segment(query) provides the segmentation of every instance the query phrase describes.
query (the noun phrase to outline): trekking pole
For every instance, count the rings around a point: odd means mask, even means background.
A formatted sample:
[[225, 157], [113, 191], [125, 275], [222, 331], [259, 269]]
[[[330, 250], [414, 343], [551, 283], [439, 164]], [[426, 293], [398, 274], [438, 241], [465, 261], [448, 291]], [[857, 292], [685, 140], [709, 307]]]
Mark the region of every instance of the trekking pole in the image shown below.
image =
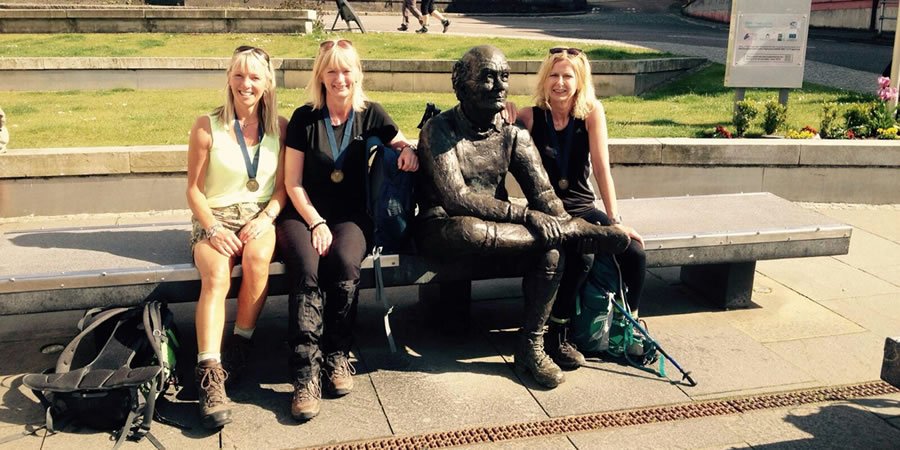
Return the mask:
[[640, 324], [636, 319], [634, 319], [628, 311], [616, 301], [611, 302], [617, 310], [637, 329], [655, 346], [664, 357], [668, 360], [681, 372], [683, 376], [682, 380], [687, 380], [691, 386], [696, 386], [697, 384], [691, 377], [689, 371], [683, 370], [680, 366], [659, 344]]

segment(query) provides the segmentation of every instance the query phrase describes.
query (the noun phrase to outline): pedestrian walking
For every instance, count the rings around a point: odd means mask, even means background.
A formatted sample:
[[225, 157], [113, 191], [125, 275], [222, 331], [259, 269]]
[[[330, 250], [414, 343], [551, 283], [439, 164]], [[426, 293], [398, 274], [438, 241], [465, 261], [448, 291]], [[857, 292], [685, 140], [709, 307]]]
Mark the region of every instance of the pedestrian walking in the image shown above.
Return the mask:
[[446, 17], [436, 10], [434, 4], [434, 0], [422, 0], [421, 12], [422, 12], [424, 20], [423, 28], [423, 32], [427, 32], [429, 17], [433, 16], [440, 21], [443, 26], [442, 32], [446, 33], [450, 25], [450, 21], [446, 19]]
[[425, 21], [420, 10], [415, 7], [415, 0], [404, 0], [402, 8], [402, 22], [400, 27], [398, 27], [398, 31], [408, 31], [409, 13], [416, 17], [420, 24], [421, 28], [415, 31], [418, 33], [425, 33], [428, 31], [425, 25]]

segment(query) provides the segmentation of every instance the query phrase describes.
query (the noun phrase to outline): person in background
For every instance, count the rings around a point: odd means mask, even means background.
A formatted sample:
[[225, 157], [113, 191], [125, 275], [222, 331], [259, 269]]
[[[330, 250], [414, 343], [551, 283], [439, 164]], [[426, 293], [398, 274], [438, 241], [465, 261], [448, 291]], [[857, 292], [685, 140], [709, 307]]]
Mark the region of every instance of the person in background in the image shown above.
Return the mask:
[[408, 31], [409, 15], [410, 13], [417, 18], [420, 24], [421, 28], [415, 31], [418, 33], [427, 33], [427, 28], [425, 25], [425, 21], [419, 9], [415, 5], [415, 0], [403, 0], [402, 11], [402, 22], [397, 31]]
[[285, 262], [289, 283], [289, 344], [293, 352], [289, 360], [294, 389], [291, 405], [291, 416], [303, 422], [319, 414], [322, 389], [320, 372], [324, 369], [325, 386], [335, 397], [351, 393], [355, 370], [349, 360], [358, 301], [358, 287], [362, 262], [373, 243], [374, 226], [366, 211], [366, 139], [375, 136], [399, 153], [398, 169], [411, 172], [419, 168], [415, 151], [380, 104], [368, 101], [362, 90], [363, 76], [359, 54], [348, 39], [332, 39], [322, 42], [315, 60], [310, 81], [306, 88], [311, 102], [295, 110], [287, 129], [285, 165], [285, 185], [291, 201], [278, 221], [277, 229], [279, 253]]
[[[231, 422], [231, 411], [225, 389], [225, 379], [236, 377], [249, 356], [251, 339], [267, 294], [269, 269], [275, 246], [274, 222], [286, 201], [283, 179], [283, 145], [287, 121], [277, 114], [275, 73], [267, 53], [256, 47], [242, 46], [235, 50], [226, 74], [225, 104], [196, 120], [191, 131], [188, 152], [188, 175], [187, 202], [193, 214], [191, 241], [194, 262], [201, 276], [201, 292], [195, 316], [198, 355], [195, 377], [198, 385], [200, 413], [203, 425], [209, 428], [217, 428]], [[226, 356], [221, 353], [225, 319], [225, 300], [230, 287], [232, 269], [239, 261], [243, 273], [239, 293], [234, 332], [225, 348]]]
[[7, 119], [4, 111], [0, 107], [0, 153], [4, 153], [9, 142], [9, 132], [6, 125]]
[[434, 4], [434, 0], [422, 0], [422, 5], [421, 10], [424, 20], [423, 27], [420, 31], [424, 33], [428, 31], [429, 16], [433, 16], [440, 21], [443, 26], [442, 32], [446, 33], [450, 25], [450, 21], [435, 8]]
[[[625, 252], [617, 256], [627, 290], [627, 299], [633, 314], [637, 318], [646, 269], [642, 237], [632, 228], [625, 225], [618, 211], [616, 193], [610, 167], [606, 121], [603, 106], [596, 98], [591, 76], [590, 63], [582, 50], [575, 48], [551, 48], [540, 68], [534, 95], [536, 106], [516, 111], [515, 105], [507, 104], [507, 113], [511, 120], [517, 118], [530, 133], [555, 191], [570, 215], [607, 226], [611, 225], [628, 234], [632, 241]], [[570, 319], [575, 315], [575, 299], [587, 277], [594, 260], [592, 253], [577, 252], [574, 247], [567, 250], [568, 259], [549, 321], [548, 337], [545, 341], [546, 352], [563, 368], [574, 369], [585, 363], [584, 357], [568, 339]], [[591, 174], [596, 179], [605, 212], [594, 207], [596, 197], [590, 182]], [[636, 346], [630, 352], [644, 352]]]

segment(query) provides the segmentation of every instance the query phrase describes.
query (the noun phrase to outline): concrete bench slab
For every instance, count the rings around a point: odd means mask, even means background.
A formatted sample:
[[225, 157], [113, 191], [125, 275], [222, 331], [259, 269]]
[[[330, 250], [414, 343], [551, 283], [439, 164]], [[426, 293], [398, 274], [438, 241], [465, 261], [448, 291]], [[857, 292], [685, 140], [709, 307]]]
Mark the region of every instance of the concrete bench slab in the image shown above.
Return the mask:
[[[729, 308], [749, 306], [756, 260], [847, 254], [852, 227], [767, 193], [621, 200], [620, 213], [645, 237], [648, 267], [682, 266], [681, 277], [685, 283], [699, 290], [719, 306]], [[147, 298], [159, 298], [174, 302], [196, 301], [199, 290], [199, 275], [191, 262], [188, 246], [190, 223], [178, 223], [8, 232], [0, 242], [0, 249], [6, 262], [0, 265], [0, 315], [89, 308], [96, 306], [137, 304]], [[439, 285], [440, 295], [463, 305], [453, 308], [467, 310], [470, 291], [470, 281], [521, 276], [525, 269], [521, 264], [500, 264], [488, 257], [474, 261], [431, 261], [420, 256], [403, 254], [381, 256], [385, 286], [420, 285]], [[276, 262], [271, 265], [270, 295], [288, 293], [283, 263]], [[361, 282], [364, 288], [375, 287], [373, 260], [370, 256], [365, 263]], [[236, 279], [242, 275], [238, 265], [231, 276]]]

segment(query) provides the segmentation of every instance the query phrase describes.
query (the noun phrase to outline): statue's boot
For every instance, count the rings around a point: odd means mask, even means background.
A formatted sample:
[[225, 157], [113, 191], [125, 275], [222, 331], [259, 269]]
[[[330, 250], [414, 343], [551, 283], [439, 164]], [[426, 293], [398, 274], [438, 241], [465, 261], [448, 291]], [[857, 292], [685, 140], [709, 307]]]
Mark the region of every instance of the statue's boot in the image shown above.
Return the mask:
[[545, 324], [550, 315], [563, 267], [563, 255], [559, 250], [554, 248], [543, 253], [537, 267], [523, 278], [524, 314], [523, 326], [519, 331], [514, 358], [515, 367], [520, 373], [529, 372], [539, 384], [553, 389], [564, 381], [564, 374], [558, 365], [545, 353], [543, 340]]
[[622, 229], [611, 226], [604, 226], [592, 223], [580, 218], [574, 217], [561, 223], [561, 226], [565, 242], [580, 241], [584, 243], [583, 252], [588, 253], [605, 252], [615, 254], [619, 254], [625, 251], [630, 244], [630, 237]]

